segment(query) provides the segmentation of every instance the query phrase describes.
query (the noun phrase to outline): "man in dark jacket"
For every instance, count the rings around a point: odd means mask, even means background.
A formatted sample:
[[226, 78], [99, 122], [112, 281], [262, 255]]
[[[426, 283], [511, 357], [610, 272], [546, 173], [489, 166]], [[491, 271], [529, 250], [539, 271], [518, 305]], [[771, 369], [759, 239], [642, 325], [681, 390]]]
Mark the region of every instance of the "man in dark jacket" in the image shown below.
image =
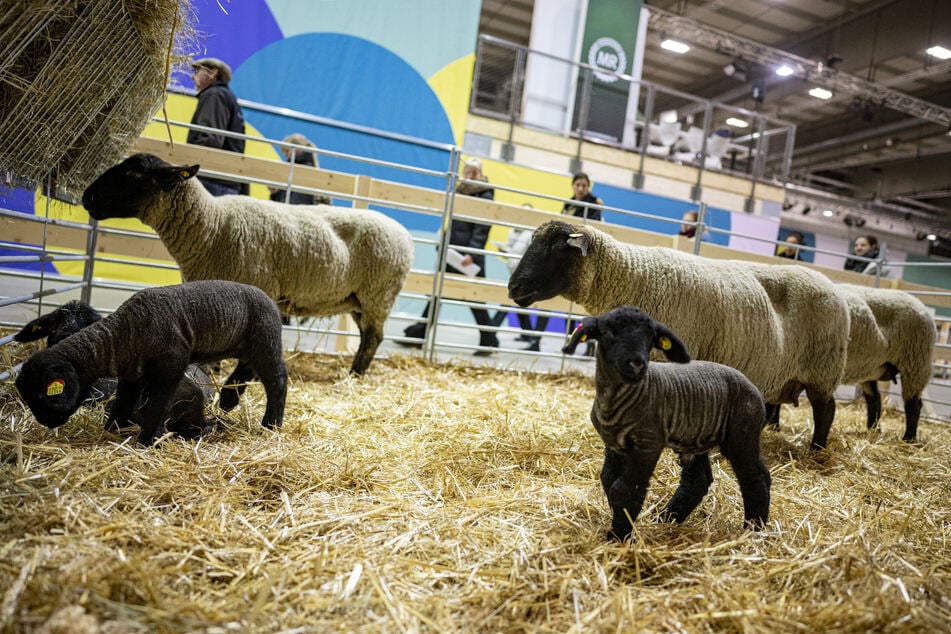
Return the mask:
[[[242, 111], [236, 97], [229, 87], [231, 76], [231, 69], [226, 63], [216, 58], [203, 58], [190, 63], [193, 69], [192, 78], [194, 82], [198, 101], [191, 123], [207, 127], [239, 133], [245, 133], [245, 125]], [[186, 143], [240, 153], [244, 153], [245, 139], [233, 138], [204, 131], [189, 130]], [[198, 178], [209, 192], [216, 196], [231, 194], [247, 193], [247, 186], [236, 182], [200, 176]]]
[[[490, 227], [480, 223], [457, 220], [451, 222], [449, 244], [476, 249], [484, 249], [487, 239]], [[487, 185], [488, 180], [482, 173], [482, 165], [480, 159], [472, 158], [465, 162], [463, 178], [469, 181], [480, 181], [472, 183], [460, 183], [456, 189], [456, 194], [478, 197], [494, 201], [494, 189]], [[475, 277], [485, 277], [485, 254], [475, 254], [463, 253], [458, 266], [465, 268], [474, 263], [480, 267]], [[498, 348], [499, 341], [494, 331], [480, 331], [480, 348]], [[404, 330], [404, 336], [415, 339], [424, 339], [426, 334], [426, 323], [415, 323]], [[473, 307], [471, 311], [477, 324], [481, 326], [495, 326], [487, 310]], [[446, 271], [464, 275], [463, 271], [446, 262]], [[477, 356], [491, 355], [491, 350], [482, 349], [475, 352]], [[429, 313], [429, 305], [423, 312], [424, 317]], [[402, 345], [422, 345], [410, 343]]]

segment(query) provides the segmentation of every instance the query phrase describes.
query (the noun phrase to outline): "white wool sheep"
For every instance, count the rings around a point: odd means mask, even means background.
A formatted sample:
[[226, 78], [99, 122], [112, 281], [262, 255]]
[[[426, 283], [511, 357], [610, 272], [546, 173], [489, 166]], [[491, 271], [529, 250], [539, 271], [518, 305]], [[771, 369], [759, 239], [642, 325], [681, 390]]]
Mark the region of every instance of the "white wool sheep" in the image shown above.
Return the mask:
[[849, 316], [845, 301], [827, 278], [804, 267], [760, 264], [751, 262], [708, 259], [670, 249], [623, 244], [594, 227], [551, 221], [539, 227], [509, 282], [509, 296], [521, 307], [559, 295], [578, 303], [593, 316], [626, 304], [637, 305], [678, 333], [695, 358], [725, 364], [742, 371], [761, 392], [767, 403], [793, 402], [804, 386], [814, 410], [813, 448], [825, 447], [835, 411], [834, 392], [845, 366]]
[[901, 388], [907, 426], [902, 440], [911, 441], [915, 439], [922, 405], [921, 395], [932, 375], [932, 361], [936, 332], [934, 319], [923, 303], [905, 291], [844, 284], [838, 287], [849, 305], [851, 320], [850, 340], [842, 384], [861, 384], [867, 405], [868, 428], [876, 427], [881, 413], [881, 399], [876, 381], [881, 380], [893, 380], [897, 375], [901, 377]]
[[375, 211], [319, 205], [290, 205], [243, 196], [212, 197], [194, 177], [200, 166], [175, 166], [149, 154], [136, 154], [103, 173], [83, 194], [83, 204], [94, 219], [136, 217], [155, 230], [180, 267], [185, 280], [226, 279], [257, 286], [275, 300], [286, 315], [321, 316], [350, 312], [360, 330], [360, 344], [350, 370], [359, 375], [366, 371], [383, 337], [383, 325], [411, 267], [414, 247], [410, 233], [397, 222]]

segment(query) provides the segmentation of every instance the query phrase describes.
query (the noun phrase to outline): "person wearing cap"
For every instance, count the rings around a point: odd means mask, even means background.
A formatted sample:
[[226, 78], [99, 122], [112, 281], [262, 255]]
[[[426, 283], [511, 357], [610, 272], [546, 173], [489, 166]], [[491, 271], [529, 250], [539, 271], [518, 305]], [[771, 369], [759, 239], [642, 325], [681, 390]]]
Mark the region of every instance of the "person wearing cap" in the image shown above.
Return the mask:
[[[490, 227], [480, 223], [458, 220], [452, 220], [449, 241], [450, 246], [460, 246], [476, 249], [484, 249], [487, 240]], [[494, 200], [494, 189], [487, 185], [488, 179], [482, 174], [482, 162], [476, 158], [470, 158], [464, 164], [463, 179], [476, 182], [460, 182], [456, 188], [456, 194], [483, 198], [489, 200]], [[499, 348], [499, 342], [495, 331], [480, 331], [480, 349], [474, 355], [481, 356], [491, 355], [492, 351], [485, 348]], [[460, 265], [465, 267], [475, 262], [480, 268], [475, 277], [485, 277], [485, 255], [477, 253], [464, 253]], [[471, 310], [477, 325], [491, 327], [496, 325], [485, 309], [472, 307]], [[423, 340], [426, 335], [426, 323], [415, 323], [404, 330], [405, 337]], [[446, 270], [452, 273], [464, 273], [447, 263]], [[403, 345], [418, 346], [422, 343], [407, 343], [399, 342]], [[424, 317], [429, 313], [429, 305], [423, 312]]]
[[[190, 63], [193, 69], [192, 77], [197, 93], [197, 106], [190, 123], [207, 127], [239, 133], [245, 133], [245, 125], [242, 111], [236, 97], [228, 85], [231, 78], [231, 68], [222, 60], [210, 57], [196, 60]], [[192, 129], [188, 133], [186, 143], [240, 153], [244, 152], [245, 140]], [[247, 186], [236, 182], [200, 176], [198, 178], [210, 193], [216, 196], [231, 194], [246, 193]]]

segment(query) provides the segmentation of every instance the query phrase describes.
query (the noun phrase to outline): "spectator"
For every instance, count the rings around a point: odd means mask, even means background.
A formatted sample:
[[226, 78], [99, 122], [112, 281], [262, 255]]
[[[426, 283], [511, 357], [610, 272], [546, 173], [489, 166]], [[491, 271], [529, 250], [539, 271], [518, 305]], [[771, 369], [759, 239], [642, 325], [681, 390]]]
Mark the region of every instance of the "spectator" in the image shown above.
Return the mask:
[[[476, 158], [471, 158], [465, 162], [463, 176], [464, 180], [476, 182], [460, 182], [456, 188], [456, 194], [483, 198], [487, 200], [494, 200], [494, 189], [487, 185], [488, 179], [482, 174], [482, 162]], [[450, 229], [449, 245], [461, 246], [476, 249], [484, 249], [490, 226], [479, 223], [459, 220], [453, 220]], [[485, 277], [485, 261], [484, 254], [463, 253], [459, 266], [464, 268], [474, 263], [480, 267], [475, 277]], [[481, 330], [479, 346], [483, 348], [496, 348], [500, 345], [495, 331]], [[426, 324], [418, 322], [406, 328], [403, 332], [407, 338], [423, 340], [426, 335]], [[472, 307], [471, 311], [478, 326], [495, 326], [486, 309]], [[446, 261], [446, 272], [465, 274], [462, 270], [456, 268]], [[475, 356], [487, 356], [492, 354], [492, 350], [480, 349], [475, 352]], [[399, 342], [403, 345], [414, 347], [420, 347], [422, 342]], [[424, 317], [429, 313], [429, 304], [423, 312]]]
[[695, 236], [697, 227], [695, 224], [684, 224], [687, 223], [696, 223], [698, 219], [698, 212], [693, 210], [685, 212], [682, 216], [682, 222], [678, 235], [688, 238], [692, 238]]
[[[863, 236], [859, 236], [854, 240], [853, 251], [854, 255], [874, 260], [879, 258], [880, 251], [877, 237], [873, 235], [867, 235]], [[868, 262], [852, 258], [848, 258], [843, 269], [873, 275], [877, 273], [878, 262]], [[889, 275], [889, 269], [883, 267], [880, 274], [883, 278]]]
[[801, 250], [794, 245], [804, 245], [804, 235], [798, 231], [790, 231], [784, 239], [784, 244], [777, 245], [776, 252], [776, 256], [789, 259], [800, 261], [802, 260]]
[[[234, 94], [229, 87], [231, 76], [231, 68], [224, 62], [216, 58], [203, 58], [192, 62], [192, 77], [197, 93], [197, 106], [190, 123], [207, 127], [239, 133], [245, 133], [245, 125], [242, 111]], [[189, 130], [186, 143], [240, 153], [244, 153], [245, 140], [203, 131]], [[198, 178], [210, 193], [216, 196], [249, 192], [246, 184], [200, 176]]]
[[[330, 198], [325, 195], [316, 195], [290, 190], [286, 188], [269, 186], [271, 201], [286, 202], [290, 204], [310, 205], [317, 204], [331, 204]], [[312, 167], [319, 167], [319, 161], [315, 152], [308, 151], [282, 146], [280, 151], [286, 160], [295, 164]], [[302, 134], [294, 133], [284, 138], [283, 142], [317, 149], [315, 144]]]
[[[599, 205], [604, 205], [603, 201], [591, 193], [591, 181], [586, 173], [580, 172], [573, 175], [572, 184], [573, 193], [572, 200]], [[561, 214], [601, 221], [602, 217], [602, 213], [600, 207], [587, 207], [570, 202], [564, 204]]]

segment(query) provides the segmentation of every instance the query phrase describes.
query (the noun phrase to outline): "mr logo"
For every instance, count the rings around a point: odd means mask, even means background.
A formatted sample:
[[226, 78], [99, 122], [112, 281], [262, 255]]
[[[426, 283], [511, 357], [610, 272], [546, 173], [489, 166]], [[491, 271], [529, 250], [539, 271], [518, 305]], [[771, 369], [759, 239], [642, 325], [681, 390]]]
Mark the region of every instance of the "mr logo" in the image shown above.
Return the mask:
[[602, 37], [593, 42], [588, 52], [588, 63], [606, 72], [594, 72], [595, 77], [605, 83], [613, 83], [619, 79], [618, 74], [624, 74], [627, 65], [626, 54], [618, 41], [609, 37]]

